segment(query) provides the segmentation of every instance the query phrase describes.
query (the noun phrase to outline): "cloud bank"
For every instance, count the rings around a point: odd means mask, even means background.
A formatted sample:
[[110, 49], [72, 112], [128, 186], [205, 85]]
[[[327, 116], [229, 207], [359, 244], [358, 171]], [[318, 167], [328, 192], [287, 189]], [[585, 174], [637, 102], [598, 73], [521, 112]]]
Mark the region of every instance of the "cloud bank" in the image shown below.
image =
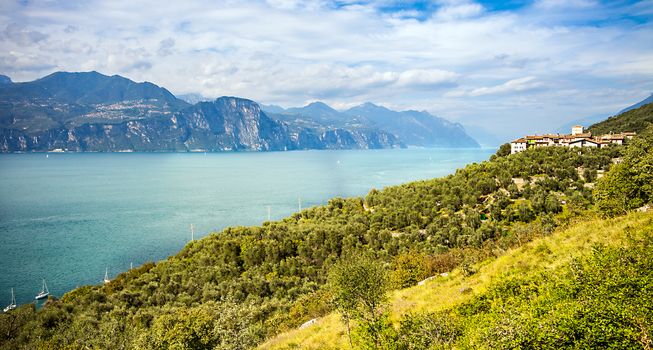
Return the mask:
[[138, 81], [150, 81], [168, 88], [174, 93], [198, 92], [206, 96], [237, 95], [270, 104], [289, 106], [320, 100], [342, 108], [369, 101], [400, 109], [423, 109], [467, 125], [490, 129], [504, 139], [527, 132], [545, 132], [571, 119], [615, 111], [648, 95], [653, 89], [653, 2], [575, 0], [571, 1], [547, 0], [505, 2], [452, 0], [428, 1], [334, 1], [320, 0], [216, 1], [202, 0], [165, 4], [151, 0], [113, 1], [90, 0], [78, 2], [37, 0], [0, 2], [0, 74], [7, 74], [15, 81], [31, 80], [58, 70], [75, 71], [97, 70], [106, 74], [120, 74]]

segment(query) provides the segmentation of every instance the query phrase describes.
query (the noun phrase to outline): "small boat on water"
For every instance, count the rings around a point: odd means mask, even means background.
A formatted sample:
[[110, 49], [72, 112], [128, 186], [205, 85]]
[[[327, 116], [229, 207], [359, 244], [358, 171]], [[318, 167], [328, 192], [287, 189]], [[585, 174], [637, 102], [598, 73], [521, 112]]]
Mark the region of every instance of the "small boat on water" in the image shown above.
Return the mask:
[[43, 279], [43, 284], [42, 289], [35, 297], [36, 301], [37, 300], [43, 299], [48, 297], [49, 293], [45, 279]]
[[3, 309], [3, 312], [8, 312], [16, 308], [17, 307], [13, 288], [11, 288], [12, 299], [10, 304]]
[[105, 269], [105, 270], [104, 283], [104, 284], [108, 284], [110, 281], [110, 280], [108, 276], [108, 268]]

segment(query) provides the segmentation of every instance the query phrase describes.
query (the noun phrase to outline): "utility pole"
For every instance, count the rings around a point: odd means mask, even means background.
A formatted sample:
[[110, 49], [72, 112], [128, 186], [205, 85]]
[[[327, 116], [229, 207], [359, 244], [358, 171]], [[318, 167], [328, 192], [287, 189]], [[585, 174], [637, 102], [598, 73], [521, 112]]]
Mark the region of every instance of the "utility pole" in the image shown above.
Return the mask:
[[301, 197], [298, 197], [298, 210], [300, 211], [302, 210]]
[[191, 241], [194, 241], [194, 225], [192, 224], [190, 225], [191, 233]]

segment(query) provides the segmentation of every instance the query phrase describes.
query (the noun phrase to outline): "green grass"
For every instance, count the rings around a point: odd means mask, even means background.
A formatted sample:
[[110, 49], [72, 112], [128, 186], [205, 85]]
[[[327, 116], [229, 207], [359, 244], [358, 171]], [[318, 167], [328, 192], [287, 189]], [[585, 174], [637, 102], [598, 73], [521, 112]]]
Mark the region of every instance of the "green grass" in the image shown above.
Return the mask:
[[[416, 286], [392, 292], [388, 307], [392, 319], [395, 323], [405, 314], [437, 311], [449, 309], [470, 300], [474, 295], [483, 294], [493, 284], [509, 275], [526, 274], [556, 269], [570, 262], [571, 259], [588, 254], [596, 243], [611, 246], [619, 246], [625, 244], [628, 231], [642, 229], [646, 227], [653, 227], [653, 212], [647, 213], [635, 213], [612, 219], [587, 218], [564, 229], [560, 229], [549, 236], [537, 239], [521, 247], [505, 252], [497, 258], [484, 261], [474, 266], [476, 273], [468, 277], [464, 276], [460, 270], [455, 270], [446, 277], [438, 277], [421, 286]], [[349, 347], [345, 328], [337, 314], [333, 313], [322, 318], [314, 325], [302, 330], [295, 330], [281, 334], [261, 345], [259, 349], [340, 349]]]

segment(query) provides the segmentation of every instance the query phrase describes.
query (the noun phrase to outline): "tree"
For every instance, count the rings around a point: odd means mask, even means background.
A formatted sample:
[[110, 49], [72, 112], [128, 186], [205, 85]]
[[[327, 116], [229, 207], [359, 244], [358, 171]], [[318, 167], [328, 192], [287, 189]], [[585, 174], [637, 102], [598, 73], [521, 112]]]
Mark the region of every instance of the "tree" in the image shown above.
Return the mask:
[[[387, 300], [387, 273], [382, 265], [368, 257], [353, 257], [339, 262], [330, 269], [328, 281], [332, 294], [332, 301], [342, 315], [347, 328], [350, 344], [353, 348], [351, 334], [350, 321], [355, 320], [365, 323], [372, 329], [376, 329], [375, 325], [381, 321], [383, 303]], [[380, 334], [374, 334], [374, 341], [378, 343]]]
[[416, 252], [399, 254], [394, 261], [394, 268], [390, 277], [392, 286], [400, 289], [415, 285], [419, 281], [425, 277], [426, 272], [425, 263], [426, 259], [424, 255]]
[[501, 145], [497, 151], [496, 154], [497, 157], [501, 157], [506, 156], [511, 154], [511, 147], [510, 143], [505, 143]]
[[646, 131], [634, 139], [627, 150], [622, 163], [616, 165], [602, 178], [598, 180], [594, 193], [598, 209], [604, 216], [613, 216], [622, 214], [629, 210], [639, 207], [653, 200], [653, 127], [649, 127]]

